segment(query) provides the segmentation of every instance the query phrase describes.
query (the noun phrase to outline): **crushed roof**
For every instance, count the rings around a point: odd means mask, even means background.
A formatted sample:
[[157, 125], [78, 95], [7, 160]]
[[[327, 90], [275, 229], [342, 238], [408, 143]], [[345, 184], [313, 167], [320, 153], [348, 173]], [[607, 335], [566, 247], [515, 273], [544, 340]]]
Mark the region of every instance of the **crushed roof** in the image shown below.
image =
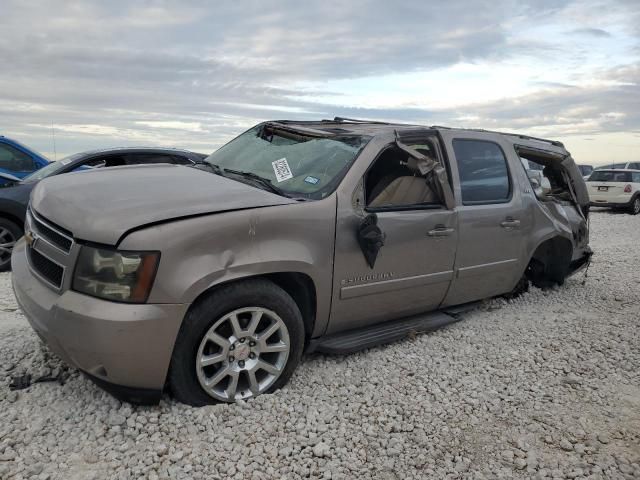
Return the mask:
[[529, 136], [521, 134], [480, 129], [460, 128], [455, 128], [443, 126], [427, 126], [421, 125], [353, 119], [340, 117], [336, 117], [332, 120], [306, 121], [280, 120], [266, 123], [274, 123], [293, 127], [297, 127], [303, 130], [313, 130], [333, 134], [358, 134], [363, 135], [368, 134], [373, 135], [382, 133], [391, 132], [401, 129], [404, 131], [410, 130], [455, 131], [479, 132], [505, 136], [523, 141], [549, 144], [550, 146], [557, 147], [564, 149], [564, 145], [558, 141]]

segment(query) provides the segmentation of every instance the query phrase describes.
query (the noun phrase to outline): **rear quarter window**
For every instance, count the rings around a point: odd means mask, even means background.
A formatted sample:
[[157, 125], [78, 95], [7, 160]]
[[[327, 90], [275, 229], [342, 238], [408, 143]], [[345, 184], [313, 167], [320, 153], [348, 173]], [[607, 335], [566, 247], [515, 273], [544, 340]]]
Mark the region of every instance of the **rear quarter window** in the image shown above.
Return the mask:
[[506, 203], [511, 197], [511, 186], [507, 162], [504, 152], [498, 144], [484, 140], [456, 139], [452, 142], [458, 168], [463, 204]]
[[587, 181], [612, 182], [632, 182], [632, 176], [631, 172], [619, 172], [605, 171], [601, 171], [595, 170], [591, 175]]

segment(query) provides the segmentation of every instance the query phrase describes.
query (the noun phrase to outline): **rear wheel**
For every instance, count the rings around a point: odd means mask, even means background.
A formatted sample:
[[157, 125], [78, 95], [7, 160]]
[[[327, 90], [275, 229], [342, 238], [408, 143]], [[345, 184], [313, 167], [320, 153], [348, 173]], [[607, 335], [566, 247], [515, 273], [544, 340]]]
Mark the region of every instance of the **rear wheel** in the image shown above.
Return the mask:
[[23, 236], [23, 232], [21, 228], [13, 222], [7, 219], [0, 218], [0, 271], [6, 271], [10, 269], [11, 265], [11, 255], [15, 244], [18, 239]]
[[632, 202], [630, 207], [629, 208], [629, 213], [633, 215], [636, 215], [640, 213], [640, 195], [637, 195], [633, 201]]
[[188, 313], [180, 330], [173, 354], [169, 376], [169, 382], [174, 396], [180, 401], [196, 406], [217, 402], [234, 402], [277, 390], [288, 381], [300, 360], [304, 344], [304, 327], [302, 317], [296, 304], [286, 292], [271, 282], [259, 279], [224, 286], [197, 302]]

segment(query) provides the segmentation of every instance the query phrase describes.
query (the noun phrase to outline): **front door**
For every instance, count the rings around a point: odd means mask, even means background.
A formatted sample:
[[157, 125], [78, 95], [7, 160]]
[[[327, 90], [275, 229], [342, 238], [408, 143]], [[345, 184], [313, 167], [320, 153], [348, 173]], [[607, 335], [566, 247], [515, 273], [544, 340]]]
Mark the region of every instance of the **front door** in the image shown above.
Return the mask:
[[[514, 174], [516, 168], [523, 168], [514, 151], [509, 152], [508, 146], [478, 138], [471, 132], [463, 138], [447, 138], [445, 142], [455, 170], [459, 181], [456, 190], [459, 232], [459, 240], [455, 267], [456, 275], [443, 305], [455, 305], [507, 293], [513, 289], [524, 272], [527, 263], [523, 261], [525, 249], [524, 227], [529, 222], [524, 216], [524, 211]], [[510, 158], [504, 151], [511, 153]]]
[[[342, 331], [437, 308], [444, 298], [451, 282], [458, 234], [456, 213], [424, 190], [425, 180], [407, 164], [407, 154], [389, 144], [376, 159], [364, 177], [362, 185], [365, 211], [357, 206], [360, 200], [339, 199], [336, 233], [333, 295], [331, 319], [327, 333]], [[357, 232], [364, 215], [377, 215], [377, 225], [385, 236], [384, 245], [379, 250], [373, 268], [368, 264], [358, 240]], [[429, 142], [422, 142], [421, 152], [429, 152]]]

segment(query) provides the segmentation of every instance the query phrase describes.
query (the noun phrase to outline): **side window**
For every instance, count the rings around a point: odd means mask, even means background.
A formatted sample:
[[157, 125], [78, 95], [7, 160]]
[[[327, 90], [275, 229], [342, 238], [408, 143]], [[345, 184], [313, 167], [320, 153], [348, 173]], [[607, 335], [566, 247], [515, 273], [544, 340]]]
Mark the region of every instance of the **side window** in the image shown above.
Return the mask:
[[[439, 206], [441, 202], [429, 174], [425, 177], [421, 175], [415, 160], [406, 153], [395, 146], [389, 146], [380, 154], [368, 171], [365, 177], [365, 198], [367, 207], [374, 208], [397, 209], [408, 209], [412, 207]], [[421, 154], [436, 159], [433, 146], [426, 142], [419, 145], [411, 145]]]
[[129, 155], [127, 163], [129, 165], [151, 164], [166, 163], [174, 163], [173, 156], [164, 154], [142, 153], [134, 153]]
[[506, 157], [498, 144], [488, 141], [464, 139], [457, 139], [452, 142], [458, 167], [461, 187], [463, 204], [494, 203], [503, 203], [509, 201], [511, 194], [511, 187]]
[[640, 162], [636, 162], [634, 163], [630, 163], [628, 168], [631, 169], [639, 169], [640, 171]]
[[0, 168], [6, 169], [10, 171], [20, 172], [23, 171], [31, 171], [35, 169], [33, 159], [21, 151], [7, 144], [0, 144]]
[[640, 172], [633, 172], [632, 175], [632, 179], [633, 183], [640, 183]]

